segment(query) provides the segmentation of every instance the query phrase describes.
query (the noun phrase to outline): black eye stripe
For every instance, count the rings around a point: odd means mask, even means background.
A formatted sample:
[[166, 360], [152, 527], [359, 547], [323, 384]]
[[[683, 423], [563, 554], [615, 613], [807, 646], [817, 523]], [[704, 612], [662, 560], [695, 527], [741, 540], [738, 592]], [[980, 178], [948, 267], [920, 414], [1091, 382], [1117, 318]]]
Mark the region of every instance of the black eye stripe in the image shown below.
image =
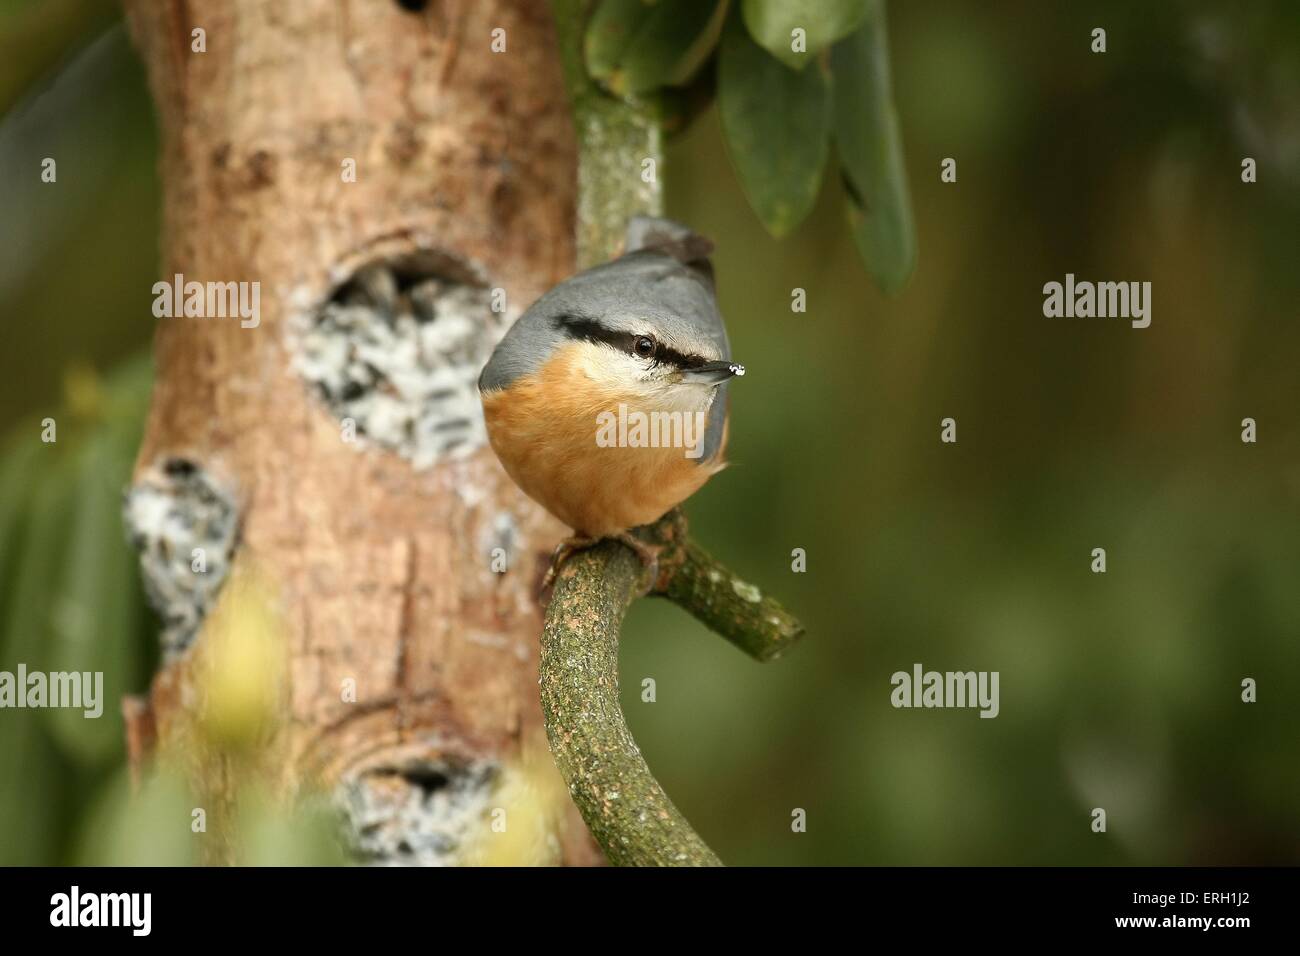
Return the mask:
[[687, 369], [696, 368], [704, 364], [707, 360], [701, 356], [689, 355], [679, 352], [660, 343], [656, 354], [659, 359], [680, 368]]
[[[556, 318], [555, 325], [571, 338], [607, 345], [639, 358], [649, 358], [637, 354], [636, 347], [637, 340], [643, 337], [654, 338], [643, 333], [624, 332], [610, 329], [596, 321], [575, 316], [564, 315]], [[707, 361], [704, 357], [680, 352], [656, 340], [656, 350], [653, 357], [658, 361], [685, 369], [697, 368]]]
[[609, 345], [621, 351], [632, 353], [639, 335], [610, 329], [595, 321], [571, 316], [564, 316], [557, 319], [557, 325], [571, 338]]

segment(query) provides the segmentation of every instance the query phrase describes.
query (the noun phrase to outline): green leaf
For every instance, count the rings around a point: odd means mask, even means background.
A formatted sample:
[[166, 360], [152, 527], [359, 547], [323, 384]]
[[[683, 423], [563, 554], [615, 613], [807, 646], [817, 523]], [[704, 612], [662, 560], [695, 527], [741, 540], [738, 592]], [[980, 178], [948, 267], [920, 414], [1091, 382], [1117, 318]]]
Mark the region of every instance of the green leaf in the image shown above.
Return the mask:
[[7, 113], [20, 98], [38, 84], [41, 78], [67, 60], [73, 52], [93, 41], [122, 16], [118, 5], [95, 0], [42, 0], [42, 2], [7, 3], [0, 7], [0, 62], [5, 65], [0, 71], [0, 115]]
[[9, 607], [9, 595], [21, 557], [26, 513], [31, 494], [38, 484], [33, 477], [42, 460], [39, 456], [50, 447], [40, 441], [40, 424], [35, 420], [21, 424], [11, 435], [0, 455], [0, 607]]
[[752, 41], [737, 16], [733, 17], [723, 36], [720, 53], [718, 102], [727, 151], [751, 206], [772, 236], [784, 236], [806, 217], [815, 203], [829, 148], [831, 107], [830, 80], [822, 66], [800, 72], [789, 69]]
[[664, 86], [679, 86], [688, 82], [713, 51], [726, 18], [729, 0], [603, 0], [593, 14], [585, 32], [584, 49], [588, 71], [592, 77], [617, 95], [639, 95]]
[[51, 611], [60, 563], [65, 549], [74, 487], [69, 470], [70, 460], [56, 444], [42, 444], [44, 458], [35, 463], [28, 473], [34, 487], [28, 505], [27, 526], [15, 564], [11, 600], [1, 623], [4, 628], [0, 669], [10, 669], [19, 662], [28, 664], [30, 669], [46, 669], [52, 624]]
[[716, 70], [703, 70], [693, 81], [681, 87], [667, 87], [660, 90], [654, 98], [652, 114], [667, 137], [674, 137], [689, 128], [715, 102], [717, 86]]
[[121, 755], [125, 736], [120, 706], [124, 694], [135, 689], [142, 667], [139, 650], [140, 590], [136, 557], [127, 543], [122, 520], [122, 492], [130, 476], [135, 447], [131, 430], [118, 424], [102, 424], [88, 438], [76, 461], [76, 487], [71, 532], [62, 560], [59, 590], [53, 604], [52, 670], [90, 675], [102, 674], [99, 696], [100, 717], [88, 718], [82, 708], [52, 708], [46, 711], [51, 732], [63, 750], [84, 765], [97, 766]]
[[[0, 865], [58, 863], [61, 815], [85, 796], [79, 789], [91, 777], [74, 772], [63, 752], [96, 759], [122, 751], [119, 684], [144, 671], [143, 599], [134, 557], [123, 542], [120, 520], [120, 485], [127, 480], [149, 401], [151, 370], [148, 358], [126, 362], [109, 377], [94, 417], [85, 420], [66, 407], [54, 415], [58, 422], [58, 443], [42, 443], [39, 418], [22, 423], [10, 434], [0, 466], [0, 670], [15, 673], [21, 663], [30, 672], [75, 669], [103, 670], [103, 716], [85, 719], [81, 710], [26, 709], [5, 711], [0, 719]], [[60, 608], [79, 580], [100, 593], [100, 598], [85, 597], [93, 626], [88, 636], [107, 641], [88, 650], [97, 661], [72, 660]], [[80, 543], [90, 543], [89, 529], [111, 512], [118, 524], [112, 533], [127, 557], [126, 565], [109, 563], [100, 584], [92, 586], [94, 548], [83, 551]], [[104, 585], [126, 566], [131, 578], [105, 593]], [[124, 630], [110, 624], [125, 617], [119, 609], [123, 604], [135, 610]], [[87, 508], [100, 518], [86, 520]]]
[[[195, 834], [192, 829], [193, 810], [202, 803], [175, 768], [164, 767], [147, 776], [140, 787], [133, 787], [125, 768], [118, 772], [95, 795], [78, 829], [73, 863], [80, 866], [194, 866], [200, 863], [199, 848], [208, 834]], [[210, 818], [206, 823], [210, 829], [216, 825]]]
[[[763, 47], [786, 64], [800, 70], [817, 58], [819, 52], [854, 31], [863, 20], [871, 0], [743, 0], [742, 10], [745, 23], [752, 37]], [[795, 30], [803, 30], [801, 51], [795, 51]]]
[[833, 47], [831, 58], [835, 90], [835, 136], [850, 204], [849, 215], [857, 248], [875, 282], [888, 294], [896, 294], [908, 283], [917, 260], [917, 244], [906, 173], [901, 134], [892, 96], [883, 2], [874, 2], [870, 14], [855, 34]]
[[[67, 517], [73, 484], [68, 478], [67, 460], [53, 444], [40, 446], [49, 457], [28, 472], [34, 485], [10, 604], [3, 610], [0, 669], [16, 675], [21, 663], [30, 671], [47, 671], [51, 597], [61, 549], [66, 539]], [[57, 860], [59, 798], [67, 769], [44, 731], [42, 712], [34, 709], [3, 710], [0, 731], [0, 865], [49, 865]]]

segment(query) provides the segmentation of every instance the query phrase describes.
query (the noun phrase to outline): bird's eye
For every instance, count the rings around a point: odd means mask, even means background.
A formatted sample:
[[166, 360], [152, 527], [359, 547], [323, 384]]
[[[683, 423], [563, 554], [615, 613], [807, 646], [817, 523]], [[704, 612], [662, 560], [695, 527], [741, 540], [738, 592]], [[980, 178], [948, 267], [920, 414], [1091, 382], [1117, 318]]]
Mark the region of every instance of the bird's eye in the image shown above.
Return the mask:
[[648, 336], [637, 336], [634, 345], [634, 349], [637, 356], [644, 358], [648, 358], [654, 355], [656, 349], [656, 345], [653, 339]]

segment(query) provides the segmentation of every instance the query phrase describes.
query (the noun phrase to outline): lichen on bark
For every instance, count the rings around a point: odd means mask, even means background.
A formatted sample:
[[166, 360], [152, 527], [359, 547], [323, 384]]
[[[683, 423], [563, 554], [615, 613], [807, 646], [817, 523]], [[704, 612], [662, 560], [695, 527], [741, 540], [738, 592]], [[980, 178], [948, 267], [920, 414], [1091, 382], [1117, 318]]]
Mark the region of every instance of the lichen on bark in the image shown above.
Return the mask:
[[[659, 549], [656, 575], [649, 581], [639, 558], [624, 544], [608, 541], [570, 557], [556, 579], [541, 640], [540, 679], [542, 710], [552, 753], [587, 826], [611, 862], [618, 865], [717, 866], [721, 863], [657, 783], [627, 726], [618, 697], [618, 649], [622, 620], [633, 599], [647, 593], [666, 597], [759, 661], [771, 660], [802, 636], [803, 628], [784, 608], [719, 564], [688, 539], [685, 518], [676, 510], [635, 533]], [[649, 102], [608, 96], [587, 76], [582, 50], [587, 0], [552, 0], [579, 147], [577, 246], [579, 268], [590, 267], [620, 254], [628, 222], [634, 215], [661, 215], [662, 195], [657, 176], [662, 150], [660, 126]]]
[[802, 637], [803, 627], [775, 601], [763, 596], [688, 540], [686, 520], [675, 510], [637, 534], [659, 550], [657, 572], [651, 581], [637, 556], [625, 545], [611, 540], [571, 557], [557, 576], [542, 637], [540, 663], [542, 708], [553, 756], [586, 823], [611, 862], [620, 865], [721, 865], [717, 858], [658, 784], [630, 733], [618, 698], [618, 647], [623, 618], [632, 601], [643, 593], [667, 597], [760, 662], [774, 658]]
[[658, 177], [662, 156], [662, 130], [649, 100], [624, 100], [607, 95], [588, 75], [583, 56], [583, 29], [591, 0], [552, 0], [578, 147], [577, 258], [580, 271], [609, 259], [621, 248], [628, 221], [633, 215], [662, 215], [662, 190]]

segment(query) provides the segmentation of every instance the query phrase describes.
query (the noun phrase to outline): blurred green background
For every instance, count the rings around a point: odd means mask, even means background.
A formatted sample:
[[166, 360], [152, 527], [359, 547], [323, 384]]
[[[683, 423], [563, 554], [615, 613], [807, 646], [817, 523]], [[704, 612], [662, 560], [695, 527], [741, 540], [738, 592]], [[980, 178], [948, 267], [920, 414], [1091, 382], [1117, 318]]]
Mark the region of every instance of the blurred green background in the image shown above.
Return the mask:
[[[910, 286], [893, 300], [874, 289], [852, 247], [840, 185], [829, 173], [813, 217], [780, 243], [765, 234], [734, 180], [713, 109], [671, 142], [662, 171], [670, 213], [718, 241], [715, 263], [735, 355], [750, 371], [732, 390], [731, 465], [688, 506], [698, 540], [802, 616], [809, 635], [786, 659], [759, 667], [664, 602], [637, 603], [625, 631], [622, 698], [635, 737], [669, 794], [725, 861], [738, 864], [1300, 863], [1300, 268], [1300, 8], [1292, 3], [981, 3], [928, 0], [890, 6], [890, 44], [921, 256]], [[116, 512], [147, 398], [150, 292], [158, 267], [157, 139], [142, 70], [121, 28], [102, 18], [59, 18], [80, 3], [0, 1], [0, 240], [0, 396], [11, 431], [0, 464], [0, 669], [56, 667], [91, 648], [106, 671], [106, 714], [89, 743], [46, 712], [0, 711], [0, 862], [118, 861], [138, 842], [119, 832], [123, 751], [115, 694], [144, 688], [157, 654]], [[1043, 318], [1041, 286], [1070, 272], [1081, 279], [1152, 281], [1153, 324], [1143, 331], [1116, 320]], [[892, 709], [890, 675], [918, 661], [931, 670], [999, 670], [1002, 712]], [[34, 443], [45, 415], [59, 418], [58, 446]], [[43, 157], [58, 156], [58, 186], [39, 182]], [[1108, 29], [1108, 53], [1088, 52], [1092, 27]], [[942, 158], [958, 160], [958, 183], [939, 182]], [[957, 419], [958, 443], [939, 442], [942, 418]], [[1257, 419], [1259, 443], [1240, 442], [1242, 418]], [[1244, 156], [1258, 160], [1258, 184], [1240, 182]], [[1092, 548], [1107, 549], [1107, 574], [1090, 573]], [[1108, 833], [1091, 832], [1092, 807], [1107, 808]], [[1258, 703], [1240, 701], [1242, 678], [1258, 680]], [[807, 573], [791, 572], [791, 549], [807, 549]], [[807, 313], [790, 311], [793, 288], [807, 290]], [[807, 811], [807, 833], [791, 832], [793, 809]], [[641, 702], [643, 678], [655, 678], [657, 702]]]

